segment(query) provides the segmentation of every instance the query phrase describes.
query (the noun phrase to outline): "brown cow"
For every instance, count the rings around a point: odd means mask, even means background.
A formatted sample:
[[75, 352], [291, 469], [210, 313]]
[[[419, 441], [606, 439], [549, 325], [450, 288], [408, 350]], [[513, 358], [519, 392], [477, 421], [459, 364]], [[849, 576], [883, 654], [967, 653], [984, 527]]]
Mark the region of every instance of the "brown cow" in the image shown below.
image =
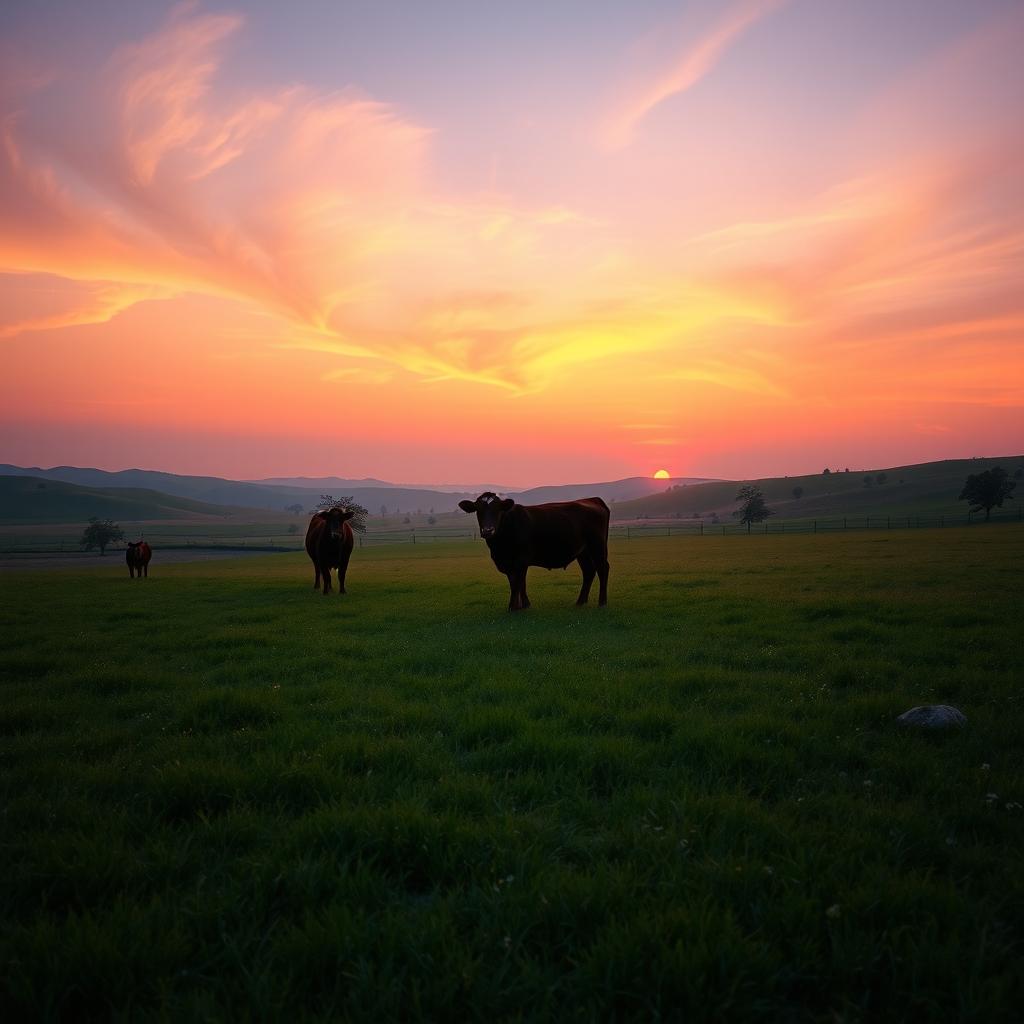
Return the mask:
[[599, 497], [529, 506], [516, 504], [512, 499], [502, 499], [492, 492], [485, 492], [474, 501], [463, 500], [458, 504], [466, 513], [477, 513], [481, 536], [487, 544], [496, 567], [509, 578], [510, 594], [509, 611], [531, 607], [526, 591], [527, 567], [565, 568], [575, 559], [583, 572], [583, 585], [576, 603], [581, 606], [587, 602], [595, 573], [600, 581], [599, 606], [607, 604], [607, 582], [609, 569], [607, 547], [610, 512], [604, 501]]
[[153, 555], [150, 546], [143, 540], [138, 542], [129, 542], [126, 551], [126, 561], [131, 578], [135, 578], [137, 570], [139, 578], [148, 577], [148, 565]]
[[353, 531], [348, 521], [354, 517], [355, 511], [337, 507], [315, 513], [311, 518], [305, 539], [305, 547], [314, 565], [315, 573], [314, 589], [319, 588], [322, 576], [325, 597], [331, 590], [331, 568], [338, 568], [339, 593], [346, 593], [345, 578], [354, 543]]

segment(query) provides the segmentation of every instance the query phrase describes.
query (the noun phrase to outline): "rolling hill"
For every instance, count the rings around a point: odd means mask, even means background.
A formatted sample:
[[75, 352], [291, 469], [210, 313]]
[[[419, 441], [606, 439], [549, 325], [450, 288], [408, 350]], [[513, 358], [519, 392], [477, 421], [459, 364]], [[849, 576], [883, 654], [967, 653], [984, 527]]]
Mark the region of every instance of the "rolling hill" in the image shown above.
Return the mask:
[[129, 521], [220, 519], [246, 511], [237, 508], [210, 504], [141, 488], [95, 488], [27, 476], [0, 476], [0, 521], [9, 524], [18, 524], [84, 522], [91, 516]]
[[[281, 483], [238, 481], [215, 477], [190, 476], [136, 469], [115, 472], [65, 466], [45, 469], [0, 465], [0, 520], [75, 521], [85, 514], [137, 520], [229, 515], [248, 510], [280, 512], [293, 503], [310, 510], [324, 493], [351, 496], [377, 516], [383, 506], [391, 516], [417, 513], [456, 513], [459, 499], [476, 497], [480, 490], [457, 492], [335, 477], [313, 478], [279, 478]], [[854, 515], [964, 514], [967, 505], [956, 500], [967, 475], [1001, 463], [1012, 475], [1024, 466], [1024, 455], [997, 458], [952, 460], [889, 468], [754, 480], [779, 518], [794, 519]], [[611, 505], [614, 520], [732, 517], [739, 481], [696, 478], [655, 479], [635, 476], [621, 480], [536, 487], [508, 494], [522, 503], [531, 504], [600, 495]], [[73, 488], [65, 493], [38, 486], [47, 482]], [[11, 481], [32, 480], [20, 491]], [[803, 489], [800, 498], [794, 497], [794, 487]], [[1016, 498], [1024, 501], [1023, 486]], [[295, 486], [301, 480], [314, 486]]]
[[[371, 479], [358, 480], [339, 477], [305, 478], [278, 478], [274, 481], [239, 481], [216, 477], [180, 475], [156, 471], [133, 469], [113, 472], [90, 468], [63, 466], [48, 469], [0, 464], [0, 475], [28, 476], [96, 488], [143, 488], [206, 503], [278, 511], [297, 503], [308, 509], [316, 505], [323, 493], [350, 496], [376, 515], [383, 506], [391, 513], [434, 510], [438, 513], [454, 511], [460, 499], [476, 497], [485, 487], [459, 491], [430, 487], [399, 485]], [[608, 501], [638, 498], [657, 492], [674, 483], [692, 483], [706, 478], [685, 478], [657, 481], [647, 477], [634, 477], [616, 481], [545, 486], [517, 492], [503, 492], [526, 504], [569, 499], [599, 494]]]
[[[996, 458], [952, 460], [877, 469], [788, 477], [765, 478], [743, 482], [760, 486], [767, 504], [779, 518], [796, 519], [875, 515], [967, 514], [967, 502], [957, 501], [966, 477], [997, 465], [1003, 466], [1012, 476], [1020, 470], [1024, 476], [1024, 454]], [[695, 517], [730, 519], [735, 507], [739, 481], [721, 482], [675, 486], [656, 495], [612, 504], [612, 517], [617, 520], [691, 518]], [[1013, 496], [1018, 500], [1024, 499], [1024, 486]], [[796, 488], [803, 489], [799, 498], [793, 494]]]

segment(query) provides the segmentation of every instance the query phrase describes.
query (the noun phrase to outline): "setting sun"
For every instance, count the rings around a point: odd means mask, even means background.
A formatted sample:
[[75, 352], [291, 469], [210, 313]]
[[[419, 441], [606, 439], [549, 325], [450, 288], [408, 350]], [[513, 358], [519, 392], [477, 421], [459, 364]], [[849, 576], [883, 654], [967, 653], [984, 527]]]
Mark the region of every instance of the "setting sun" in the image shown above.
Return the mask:
[[654, 479], [670, 479], [670, 473], [664, 469], [660, 469], [654, 473]]

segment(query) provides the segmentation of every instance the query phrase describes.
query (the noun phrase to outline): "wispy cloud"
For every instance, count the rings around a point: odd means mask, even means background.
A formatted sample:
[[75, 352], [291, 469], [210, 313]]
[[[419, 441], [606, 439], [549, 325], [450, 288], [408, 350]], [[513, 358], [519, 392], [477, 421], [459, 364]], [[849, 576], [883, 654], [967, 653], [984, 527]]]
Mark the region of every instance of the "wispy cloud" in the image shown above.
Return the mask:
[[789, 0], [742, 0], [729, 8], [723, 16], [698, 38], [689, 42], [670, 65], [649, 76], [636, 81], [615, 104], [605, 119], [601, 134], [608, 148], [621, 148], [629, 143], [638, 124], [659, 104], [690, 89], [711, 72], [724, 56], [730, 46], [755, 24], [785, 4]]

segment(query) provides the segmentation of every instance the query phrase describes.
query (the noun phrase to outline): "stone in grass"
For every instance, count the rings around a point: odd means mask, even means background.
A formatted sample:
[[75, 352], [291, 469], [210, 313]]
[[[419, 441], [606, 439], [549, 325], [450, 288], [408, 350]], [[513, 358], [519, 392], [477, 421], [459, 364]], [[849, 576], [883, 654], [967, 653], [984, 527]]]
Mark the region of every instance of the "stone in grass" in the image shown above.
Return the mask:
[[927, 705], [915, 707], [898, 716], [896, 720], [902, 727], [930, 730], [937, 730], [963, 727], [967, 721], [966, 716], [956, 708], [948, 705]]

